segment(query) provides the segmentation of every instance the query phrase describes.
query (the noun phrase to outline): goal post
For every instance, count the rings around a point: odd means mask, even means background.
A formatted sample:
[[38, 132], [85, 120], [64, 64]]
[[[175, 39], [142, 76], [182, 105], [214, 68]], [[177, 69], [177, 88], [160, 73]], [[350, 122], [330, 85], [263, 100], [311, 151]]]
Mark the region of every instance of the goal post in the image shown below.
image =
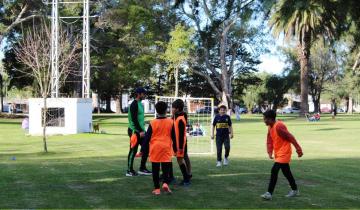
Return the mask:
[[[189, 154], [206, 155], [214, 154], [214, 142], [211, 138], [211, 128], [212, 122], [214, 118], [214, 98], [205, 98], [183, 97], [157, 96], [155, 96], [155, 104], [159, 101], [165, 101], [168, 105], [167, 115], [171, 118], [171, 106], [173, 102], [177, 99], [182, 99], [184, 102], [184, 110], [187, 114], [188, 118], [187, 125], [187, 138], [188, 150]], [[156, 116], [156, 110], [155, 112], [155, 118]]]

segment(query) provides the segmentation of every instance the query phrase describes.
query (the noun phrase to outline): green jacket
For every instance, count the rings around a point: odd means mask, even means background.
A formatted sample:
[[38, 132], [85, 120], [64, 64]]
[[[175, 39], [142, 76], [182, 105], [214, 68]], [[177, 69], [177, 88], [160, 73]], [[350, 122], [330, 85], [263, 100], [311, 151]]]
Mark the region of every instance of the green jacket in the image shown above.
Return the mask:
[[145, 132], [145, 125], [144, 108], [141, 102], [141, 101], [134, 100], [131, 104], [128, 113], [129, 128], [134, 132]]

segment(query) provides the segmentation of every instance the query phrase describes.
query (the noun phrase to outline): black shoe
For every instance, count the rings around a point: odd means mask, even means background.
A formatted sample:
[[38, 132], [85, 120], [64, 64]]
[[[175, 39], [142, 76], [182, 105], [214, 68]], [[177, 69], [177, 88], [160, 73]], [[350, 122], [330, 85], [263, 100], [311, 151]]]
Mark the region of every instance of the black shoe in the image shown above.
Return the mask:
[[148, 176], [152, 175], [152, 172], [148, 170], [146, 168], [144, 169], [140, 169], [138, 172], [138, 174]]
[[179, 184], [181, 186], [187, 187], [191, 185], [191, 182], [190, 181], [186, 181], [182, 180]]
[[137, 172], [133, 170], [129, 170], [131, 171], [127, 170], [126, 175], [128, 177], [138, 176]]

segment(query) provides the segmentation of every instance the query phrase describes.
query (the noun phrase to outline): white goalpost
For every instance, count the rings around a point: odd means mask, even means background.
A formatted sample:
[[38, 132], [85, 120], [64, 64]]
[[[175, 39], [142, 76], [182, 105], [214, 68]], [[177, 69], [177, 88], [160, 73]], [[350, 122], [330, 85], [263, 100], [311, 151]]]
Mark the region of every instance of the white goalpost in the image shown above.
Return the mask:
[[[177, 99], [182, 99], [185, 104], [184, 111], [188, 114], [187, 130], [187, 134], [188, 150], [189, 154], [203, 155], [207, 155], [214, 154], [214, 142], [211, 138], [211, 126], [214, 116], [214, 102], [213, 98], [203, 98], [181, 97], [155, 96], [155, 104], [159, 101], [163, 101], [167, 103], [168, 107], [167, 113], [170, 118], [171, 116], [171, 104]], [[155, 116], [156, 118], [156, 111]]]

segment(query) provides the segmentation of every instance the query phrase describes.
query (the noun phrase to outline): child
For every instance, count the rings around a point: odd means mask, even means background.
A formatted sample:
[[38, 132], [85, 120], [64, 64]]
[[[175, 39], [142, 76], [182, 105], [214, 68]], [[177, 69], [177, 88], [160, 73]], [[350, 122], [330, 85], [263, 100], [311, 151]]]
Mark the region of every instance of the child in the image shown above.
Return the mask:
[[176, 143], [176, 147], [174, 147], [174, 151], [176, 155], [178, 164], [179, 164], [183, 177], [183, 181], [179, 184], [184, 186], [188, 186], [192, 183], [190, 183], [191, 176], [192, 178], [191, 171], [191, 165], [187, 150], [186, 127], [187, 117], [186, 113], [182, 110], [184, 110], [184, 102], [180, 99], [176, 99], [172, 104], [172, 111], [174, 122], [174, 130], [173, 137]]
[[168, 185], [169, 183], [169, 173], [171, 165], [171, 159], [173, 155], [173, 150], [172, 146], [173, 142], [172, 140], [173, 124], [173, 120], [166, 117], [167, 104], [163, 101], [159, 101], [155, 106], [157, 114], [157, 118], [151, 121], [146, 134], [145, 142], [146, 147], [150, 147], [149, 155], [150, 157], [150, 162], [152, 162], [152, 169], [153, 181], [155, 189], [151, 192], [155, 195], [160, 195], [160, 181], [159, 179], [160, 165], [164, 176], [162, 188], [166, 193], [172, 193]]
[[274, 159], [272, 155], [274, 150], [275, 158], [275, 162], [272, 168], [270, 181], [267, 192], [260, 196], [266, 200], [271, 200], [274, 191], [278, 176], [278, 173], [281, 168], [282, 172], [287, 179], [290, 185], [292, 190], [285, 197], [293, 197], [299, 195], [299, 192], [294, 178], [291, 172], [289, 164], [291, 157], [292, 150], [290, 145], [293, 144], [299, 157], [303, 157], [303, 153], [301, 148], [292, 134], [290, 134], [283, 122], [276, 120], [276, 112], [272, 110], [267, 110], [263, 115], [263, 119], [265, 124], [269, 127], [267, 137], [267, 151], [270, 159]]
[[216, 126], [216, 136], [217, 158], [217, 162], [216, 167], [221, 167], [222, 163], [221, 164], [222, 158], [222, 146], [224, 143], [225, 151], [225, 157], [223, 163], [224, 166], [228, 166], [229, 162], [228, 158], [230, 150], [230, 137], [232, 140], [233, 136], [233, 131], [232, 124], [230, 116], [226, 114], [227, 107], [224, 105], [220, 105], [219, 108], [219, 114], [216, 115], [213, 121], [211, 139], [214, 139], [214, 131]]

